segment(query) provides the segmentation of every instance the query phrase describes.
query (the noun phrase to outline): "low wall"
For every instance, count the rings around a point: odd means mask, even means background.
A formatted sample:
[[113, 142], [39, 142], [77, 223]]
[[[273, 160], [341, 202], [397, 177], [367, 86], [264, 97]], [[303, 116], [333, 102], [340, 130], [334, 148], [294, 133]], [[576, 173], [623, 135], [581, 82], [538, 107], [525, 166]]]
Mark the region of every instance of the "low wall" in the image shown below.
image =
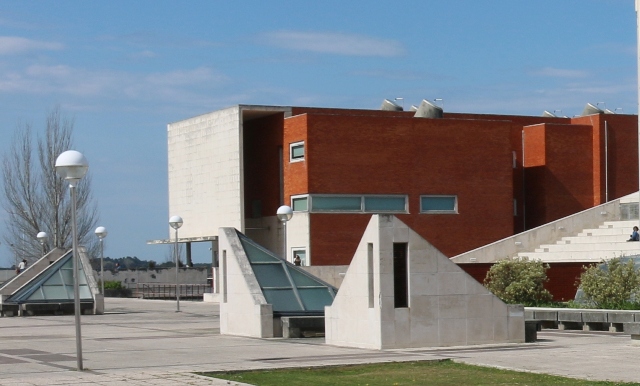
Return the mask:
[[540, 322], [543, 326], [561, 329], [581, 329], [586, 331], [593, 330], [608, 330], [614, 332], [620, 332], [624, 330], [626, 324], [640, 322], [640, 310], [622, 310], [588, 309], [554, 308], [531, 307], [525, 307], [525, 320], [535, 320]]
[[339, 289], [345, 274], [350, 265], [328, 265], [326, 266], [303, 266], [302, 268], [309, 273], [327, 283]]
[[[122, 269], [119, 271], [104, 271], [104, 277], [105, 281], [120, 281], [124, 287], [133, 288], [137, 284], [175, 284], [176, 280], [176, 267], [171, 268], [147, 269], [130, 270]], [[210, 269], [205, 267], [187, 267], [179, 269], [179, 281], [183, 284], [208, 284], [207, 278], [209, 277]], [[100, 271], [94, 271], [95, 277], [100, 278]]]

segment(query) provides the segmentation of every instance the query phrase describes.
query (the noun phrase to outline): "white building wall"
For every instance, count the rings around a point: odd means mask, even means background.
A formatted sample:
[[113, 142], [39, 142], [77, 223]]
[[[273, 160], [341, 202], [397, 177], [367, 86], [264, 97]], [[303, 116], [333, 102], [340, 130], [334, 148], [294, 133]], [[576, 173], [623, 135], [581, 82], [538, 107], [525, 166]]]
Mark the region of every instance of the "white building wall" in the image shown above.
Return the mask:
[[243, 230], [242, 155], [240, 105], [169, 124], [167, 128], [168, 147], [169, 215], [180, 215], [185, 222], [179, 232], [180, 237], [197, 237], [217, 235], [218, 227], [233, 227]]

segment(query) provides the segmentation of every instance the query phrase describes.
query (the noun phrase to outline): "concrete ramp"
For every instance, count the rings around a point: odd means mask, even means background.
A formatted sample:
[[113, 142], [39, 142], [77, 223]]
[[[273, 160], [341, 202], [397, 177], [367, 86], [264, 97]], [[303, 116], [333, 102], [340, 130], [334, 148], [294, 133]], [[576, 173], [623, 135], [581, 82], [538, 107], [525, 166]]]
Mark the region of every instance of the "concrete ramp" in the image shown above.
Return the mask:
[[370, 221], [333, 303], [325, 308], [325, 321], [326, 343], [332, 345], [376, 349], [447, 346], [499, 343], [520, 343], [525, 341], [524, 307], [517, 305], [507, 305], [461, 269], [433, 246], [393, 215], [373, 215]]

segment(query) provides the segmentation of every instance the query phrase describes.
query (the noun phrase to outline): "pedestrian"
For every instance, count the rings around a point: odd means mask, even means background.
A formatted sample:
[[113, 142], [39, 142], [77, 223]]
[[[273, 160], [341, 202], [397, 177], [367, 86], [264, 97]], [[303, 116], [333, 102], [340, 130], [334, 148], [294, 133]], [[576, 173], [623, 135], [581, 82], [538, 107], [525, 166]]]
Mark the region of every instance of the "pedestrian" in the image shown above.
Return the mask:
[[19, 273], [25, 270], [27, 266], [27, 260], [25, 259], [23, 259], [19, 264], [18, 266], [17, 273]]
[[638, 226], [635, 226], [634, 225], [632, 234], [630, 235], [630, 239], [626, 241], [640, 241], [640, 234], [638, 233], [639, 229]]
[[300, 256], [296, 254], [295, 256], [294, 263], [295, 266], [301, 266], [301, 260]]

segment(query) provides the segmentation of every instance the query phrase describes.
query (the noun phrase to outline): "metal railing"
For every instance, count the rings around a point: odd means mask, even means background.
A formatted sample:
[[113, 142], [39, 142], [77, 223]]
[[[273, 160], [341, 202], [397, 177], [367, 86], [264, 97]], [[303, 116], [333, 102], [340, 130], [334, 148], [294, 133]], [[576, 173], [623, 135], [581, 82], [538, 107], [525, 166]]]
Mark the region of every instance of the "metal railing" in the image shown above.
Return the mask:
[[[139, 283], [129, 287], [133, 292], [133, 296], [146, 299], [169, 299], [176, 298], [176, 284], [151, 284]], [[202, 299], [204, 293], [211, 293], [211, 286], [204, 284], [181, 284], [179, 287], [180, 299]]]

